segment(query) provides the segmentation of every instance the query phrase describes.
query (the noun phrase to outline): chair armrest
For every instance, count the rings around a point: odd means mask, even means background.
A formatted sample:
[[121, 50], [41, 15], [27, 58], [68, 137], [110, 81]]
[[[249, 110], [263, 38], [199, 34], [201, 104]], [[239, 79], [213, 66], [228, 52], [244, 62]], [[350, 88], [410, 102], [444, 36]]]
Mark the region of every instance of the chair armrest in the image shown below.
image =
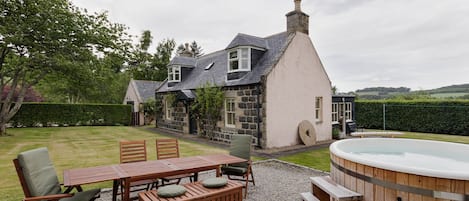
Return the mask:
[[74, 195], [72, 194], [57, 194], [53, 195], [48, 195], [44, 196], [30, 197], [23, 199], [23, 201], [37, 201], [44, 200], [55, 201], [64, 198], [68, 197], [72, 197]]

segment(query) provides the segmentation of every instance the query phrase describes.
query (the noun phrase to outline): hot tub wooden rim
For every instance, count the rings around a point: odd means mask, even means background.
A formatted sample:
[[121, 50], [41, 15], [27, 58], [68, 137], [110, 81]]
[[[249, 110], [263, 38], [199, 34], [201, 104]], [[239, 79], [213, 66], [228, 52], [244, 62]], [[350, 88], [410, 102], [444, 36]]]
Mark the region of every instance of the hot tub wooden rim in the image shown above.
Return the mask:
[[373, 161], [366, 159], [361, 158], [359, 155], [352, 154], [344, 151], [339, 148], [339, 144], [347, 143], [349, 141], [371, 141], [376, 140], [399, 141], [414, 141], [430, 143], [437, 145], [441, 144], [450, 145], [454, 148], [455, 147], [462, 147], [467, 148], [468, 145], [464, 144], [456, 143], [427, 140], [406, 139], [400, 138], [388, 138], [384, 139], [368, 138], [362, 138], [358, 139], [348, 139], [337, 141], [331, 144], [329, 148], [331, 154], [333, 154], [343, 159], [372, 167], [380, 168], [386, 170], [424, 176], [431, 177], [448, 179], [461, 180], [465, 180], [469, 181], [469, 172], [465, 171], [460, 171], [454, 172], [435, 169], [415, 168], [411, 168], [407, 166], [403, 166], [398, 164], [394, 164], [380, 161]]

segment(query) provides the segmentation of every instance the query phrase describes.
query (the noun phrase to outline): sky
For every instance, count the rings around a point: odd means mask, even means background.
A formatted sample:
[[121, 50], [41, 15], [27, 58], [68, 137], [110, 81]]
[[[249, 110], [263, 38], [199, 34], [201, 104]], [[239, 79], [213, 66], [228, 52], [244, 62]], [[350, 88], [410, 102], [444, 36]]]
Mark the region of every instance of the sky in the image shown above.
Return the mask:
[[[469, 83], [469, 1], [465, 0], [302, 0], [301, 10], [309, 15], [309, 35], [316, 49], [332, 83], [341, 92], [347, 92], [368, 87], [408, 87], [414, 90], [431, 89], [449, 85]], [[73, 4], [92, 12], [100, 12], [107, 11], [109, 18], [112, 22], [124, 24], [129, 28], [128, 33], [138, 36], [145, 30], [150, 30], [153, 36], [153, 49], [158, 42], [167, 38], [173, 38], [179, 44], [195, 41], [202, 47], [205, 54], [224, 49], [238, 33], [243, 33], [263, 37], [286, 31], [286, 19], [285, 14], [294, 9], [293, 0], [236, 0], [232, 1], [222, 0], [72, 0]]]

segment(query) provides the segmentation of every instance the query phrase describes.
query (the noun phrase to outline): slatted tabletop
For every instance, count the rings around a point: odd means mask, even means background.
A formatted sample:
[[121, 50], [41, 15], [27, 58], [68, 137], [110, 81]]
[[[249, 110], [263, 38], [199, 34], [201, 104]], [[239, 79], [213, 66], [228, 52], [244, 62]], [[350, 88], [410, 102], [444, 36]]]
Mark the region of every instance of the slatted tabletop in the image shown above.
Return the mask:
[[[215, 169], [219, 176], [219, 166], [223, 164], [229, 164], [245, 162], [247, 160], [225, 154], [215, 154], [217, 155], [197, 156], [158, 160], [148, 161], [120, 164], [104, 166], [64, 170], [64, 186], [68, 187], [113, 180], [122, 180], [128, 184], [124, 186], [130, 187], [130, 182], [145, 179], [153, 179], [187, 173], [196, 173], [200, 171], [211, 170]], [[129, 200], [129, 189], [126, 189], [124, 193], [124, 200]]]
[[138, 195], [140, 201], [182, 201], [207, 200], [205, 201], [213, 200], [236, 201], [241, 201], [243, 198], [242, 192], [243, 184], [230, 180], [229, 179], [226, 186], [219, 188], [204, 188], [201, 182], [189, 183], [183, 185], [187, 191], [184, 195], [172, 198], [162, 198], [157, 195], [157, 190], [153, 190], [139, 193]]
[[127, 174], [117, 165], [110, 165], [106, 166], [102, 166], [85, 168], [72, 169], [68, 170], [64, 170], [64, 186], [68, 187], [77, 186], [81, 185], [114, 180], [126, 178]]

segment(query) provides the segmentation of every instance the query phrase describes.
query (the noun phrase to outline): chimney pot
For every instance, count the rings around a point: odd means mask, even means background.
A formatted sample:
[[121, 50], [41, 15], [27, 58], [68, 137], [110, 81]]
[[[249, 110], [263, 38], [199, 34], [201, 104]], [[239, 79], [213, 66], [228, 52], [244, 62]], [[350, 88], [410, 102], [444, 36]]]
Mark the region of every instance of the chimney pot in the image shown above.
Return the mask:
[[286, 14], [287, 20], [287, 33], [289, 34], [297, 32], [301, 32], [307, 34], [309, 33], [309, 16], [301, 11], [301, 0], [294, 0], [295, 6], [295, 10], [290, 12]]
[[294, 0], [295, 6], [295, 11], [301, 11], [301, 0]]

